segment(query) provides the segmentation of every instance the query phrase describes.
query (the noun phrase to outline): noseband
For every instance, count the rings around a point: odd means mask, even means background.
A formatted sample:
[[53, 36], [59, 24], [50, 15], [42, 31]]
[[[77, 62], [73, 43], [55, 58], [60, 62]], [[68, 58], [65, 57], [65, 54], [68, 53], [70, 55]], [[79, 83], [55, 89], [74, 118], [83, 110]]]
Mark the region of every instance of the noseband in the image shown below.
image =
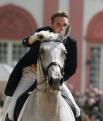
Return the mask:
[[45, 78], [46, 79], [47, 79], [48, 71], [51, 66], [58, 66], [60, 69], [61, 74], [64, 75], [64, 67], [62, 68], [59, 64], [55, 62], [51, 62], [47, 67], [45, 70], [44, 66], [43, 63], [42, 63], [40, 54], [39, 53], [39, 58], [38, 59], [40, 60], [41, 64], [42, 71]]

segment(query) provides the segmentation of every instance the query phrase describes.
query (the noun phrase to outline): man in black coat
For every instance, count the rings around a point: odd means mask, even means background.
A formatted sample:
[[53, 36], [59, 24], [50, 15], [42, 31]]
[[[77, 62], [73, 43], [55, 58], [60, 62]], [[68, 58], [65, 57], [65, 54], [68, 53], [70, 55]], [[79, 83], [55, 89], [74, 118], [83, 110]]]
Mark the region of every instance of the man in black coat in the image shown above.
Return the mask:
[[[70, 23], [68, 15], [63, 12], [57, 13], [55, 13], [51, 18], [51, 27], [48, 26], [40, 28], [35, 32], [45, 31], [49, 30], [48, 31], [56, 33], [61, 33], [65, 36], [65, 40], [64, 38], [63, 42], [66, 48], [67, 52], [65, 64], [64, 71], [64, 81], [68, 80], [75, 72], [77, 67], [77, 48], [76, 41], [69, 37], [68, 34], [70, 30]], [[37, 64], [37, 57], [39, 49], [40, 43], [39, 41], [33, 42], [31, 44], [31, 38], [33, 35], [26, 37], [23, 41], [23, 45], [26, 46], [30, 46], [30, 50], [22, 57], [13, 70], [10, 76], [5, 90], [5, 94], [8, 96], [12, 96], [13, 98], [14, 93], [18, 86], [19, 81], [20, 82], [22, 75], [23, 68], [27, 67], [33, 64]], [[80, 114], [80, 110], [76, 103], [75, 102], [73, 97], [69, 90], [68, 90], [66, 86], [63, 90], [63, 92], [66, 96], [66, 97], [70, 99], [72, 103], [73, 103], [76, 110], [76, 116], [78, 117]], [[9, 112], [8, 113], [9, 115]]]
[[[8, 96], [12, 96], [20, 80], [22, 74], [22, 70], [23, 68], [28, 66], [32, 64], [36, 64], [37, 62], [37, 57], [39, 49], [40, 42], [38, 41], [36, 41], [36, 42], [32, 44], [32, 46], [28, 52], [24, 55], [16, 65], [13, 70], [8, 80], [8, 82], [6, 86], [5, 93]], [[64, 77], [64, 81], [65, 81], [71, 77], [75, 72], [77, 67], [77, 50], [76, 41], [71, 38], [68, 35], [67, 37], [63, 42], [66, 48], [67, 52], [65, 64], [66, 65], [64, 69], [65, 69], [64, 72], [65, 72], [64, 75], [65, 73]], [[54, 31], [49, 27], [43, 27], [39, 29], [38, 30], [38, 31], [45, 30], [45, 31], [47, 30]], [[24, 47], [25, 46], [27, 46], [28, 37], [27, 38], [23, 40]], [[27, 41], [25, 41], [26, 39]], [[30, 46], [29, 44], [28, 46]]]

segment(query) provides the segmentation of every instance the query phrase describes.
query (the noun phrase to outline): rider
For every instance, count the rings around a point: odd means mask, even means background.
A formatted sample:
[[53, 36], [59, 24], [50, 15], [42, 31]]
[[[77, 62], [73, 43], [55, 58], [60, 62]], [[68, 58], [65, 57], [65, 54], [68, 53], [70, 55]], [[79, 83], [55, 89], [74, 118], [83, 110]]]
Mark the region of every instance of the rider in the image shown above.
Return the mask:
[[[35, 88], [36, 84], [36, 75], [35, 71], [37, 60], [38, 51], [39, 51], [40, 42], [38, 41], [33, 42], [33, 40], [31, 39], [33, 36], [33, 34], [24, 39], [23, 41], [23, 45], [26, 46], [30, 47], [30, 49], [20, 60], [14, 68], [10, 76], [5, 90], [5, 94], [12, 97], [11, 102], [7, 111], [8, 116], [7, 114], [5, 121], [10, 121], [14, 120], [13, 113], [14, 115], [14, 111], [16, 104], [18, 98], [33, 85], [34, 85], [33, 88]], [[48, 26], [37, 29], [37, 31], [35, 32], [45, 31], [49, 30], [48, 31], [56, 33], [61, 33], [63, 34], [65, 38], [63, 41], [64, 44], [66, 48], [67, 52], [65, 64], [64, 71], [64, 81], [68, 80], [75, 72], [77, 67], [77, 48], [76, 41], [72, 39], [69, 35], [71, 27], [70, 24], [70, 20], [68, 16], [65, 12], [58, 12], [51, 16], [51, 27]], [[63, 97], [65, 97], [69, 99], [73, 104], [75, 108], [76, 112], [76, 116], [79, 117], [80, 115], [80, 110], [75, 101], [71, 93], [64, 83], [63, 85], [62, 92]], [[35, 52], [35, 56], [34, 54]]]

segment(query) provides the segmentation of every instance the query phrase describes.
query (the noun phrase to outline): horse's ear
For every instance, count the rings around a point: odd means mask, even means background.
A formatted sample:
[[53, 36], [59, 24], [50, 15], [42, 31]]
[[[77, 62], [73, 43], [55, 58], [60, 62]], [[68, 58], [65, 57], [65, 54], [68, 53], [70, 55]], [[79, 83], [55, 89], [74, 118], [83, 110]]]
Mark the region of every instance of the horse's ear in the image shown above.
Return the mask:
[[58, 38], [57, 39], [61, 41], [63, 41], [65, 39], [64, 34], [63, 36], [60, 32], [58, 35]]
[[71, 25], [68, 25], [66, 29], [62, 31], [58, 34], [58, 39], [63, 40], [68, 36], [70, 35], [71, 29]]
[[68, 25], [65, 32], [65, 36], [69, 36], [71, 31], [71, 25]]

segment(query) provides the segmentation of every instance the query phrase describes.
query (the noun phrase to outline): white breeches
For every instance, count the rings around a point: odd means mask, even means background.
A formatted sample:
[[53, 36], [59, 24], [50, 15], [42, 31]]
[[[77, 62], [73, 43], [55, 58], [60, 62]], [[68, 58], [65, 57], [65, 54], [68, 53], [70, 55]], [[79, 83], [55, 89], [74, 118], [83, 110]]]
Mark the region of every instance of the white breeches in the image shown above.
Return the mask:
[[10, 119], [13, 120], [13, 116], [15, 107], [16, 106], [16, 102], [19, 96], [21, 95], [27, 90], [31, 87], [36, 80], [36, 74], [34, 72], [33, 68], [30, 66], [25, 68], [24, 67], [21, 79], [12, 97], [9, 107], [7, 112]]
[[63, 83], [63, 85], [62, 89], [63, 93], [65, 93], [72, 102], [73, 103], [76, 110], [76, 116], [79, 117], [80, 115], [80, 109], [78, 105], [76, 103], [72, 94], [66, 85]]

